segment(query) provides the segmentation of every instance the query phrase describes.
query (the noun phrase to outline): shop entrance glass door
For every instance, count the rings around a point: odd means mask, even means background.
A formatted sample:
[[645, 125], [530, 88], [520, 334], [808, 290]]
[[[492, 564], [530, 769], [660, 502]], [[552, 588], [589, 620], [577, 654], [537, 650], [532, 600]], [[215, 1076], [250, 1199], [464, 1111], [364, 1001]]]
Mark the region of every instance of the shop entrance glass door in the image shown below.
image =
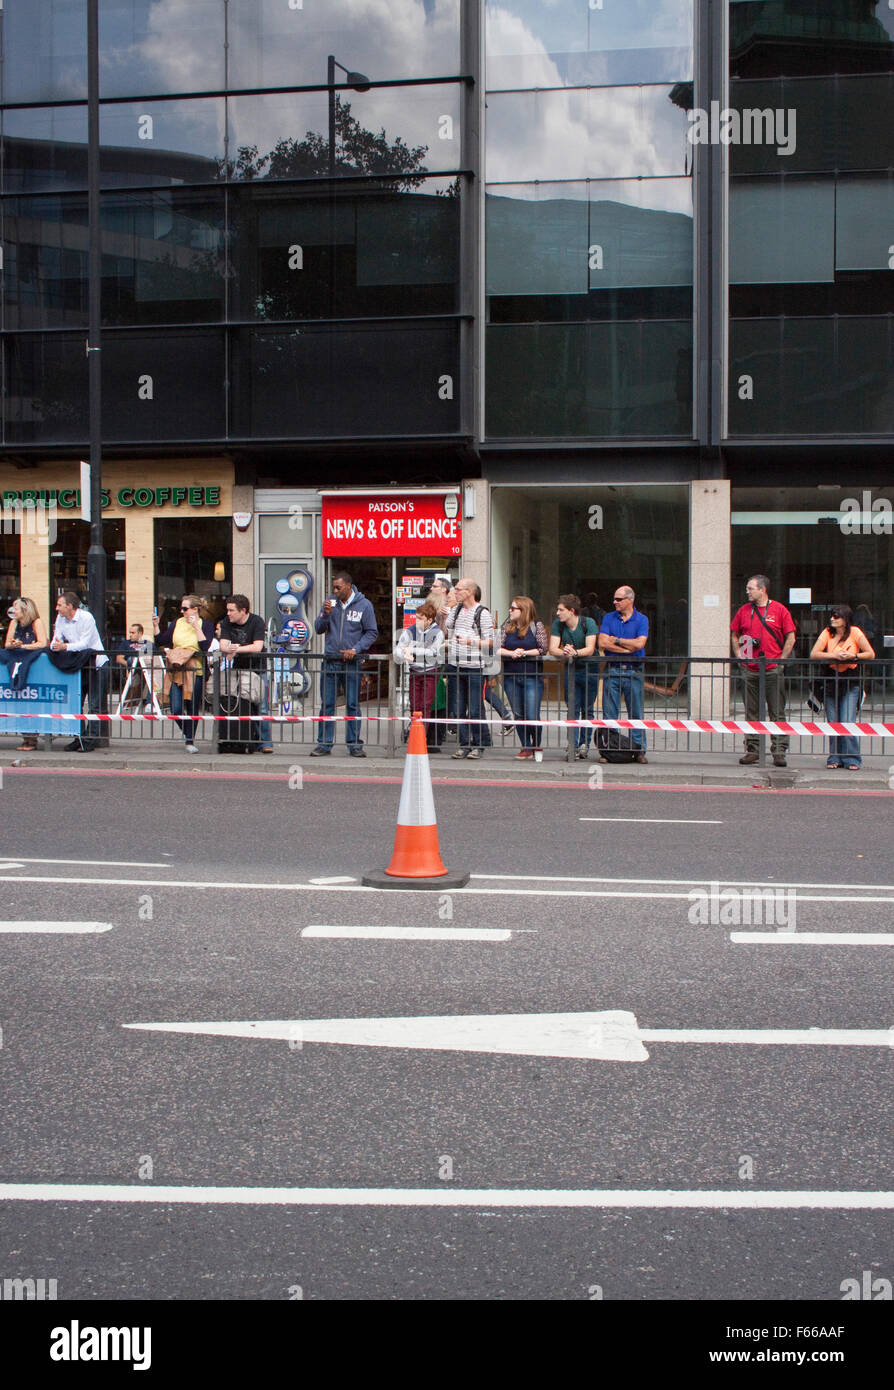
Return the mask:
[[[87, 556], [90, 544], [90, 524], [80, 519], [65, 519], [58, 522], [57, 536], [51, 555], [51, 602], [44, 616], [50, 630], [55, 619], [55, 604], [59, 593], [69, 589], [75, 591], [85, 604], [87, 600]], [[125, 588], [126, 572], [125, 549], [125, 523], [123, 519], [108, 519], [103, 521], [103, 544], [107, 559], [106, 596], [106, 644], [110, 646], [125, 640]]]

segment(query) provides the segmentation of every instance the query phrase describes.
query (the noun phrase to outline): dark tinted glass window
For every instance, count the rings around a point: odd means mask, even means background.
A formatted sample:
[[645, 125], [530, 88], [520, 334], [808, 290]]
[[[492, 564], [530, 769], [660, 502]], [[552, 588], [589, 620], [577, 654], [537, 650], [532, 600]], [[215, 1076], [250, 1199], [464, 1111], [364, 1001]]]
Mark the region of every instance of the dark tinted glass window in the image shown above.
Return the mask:
[[255, 186], [238, 194], [238, 230], [234, 244], [234, 262], [238, 268], [234, 291], [238, 316], [278, 319], [379, 316], [457, 312], [458, 300], [459, 196], [448, 180], [423, 180], [415, 190], [383, 193], [374, 188], [341, 191], [336, 202], [319, 193]]
[[729, 0], [729, 42], [731, 75], [738, 77], [771, 77], [783, 74], [861, 73], [890, 70], [894, 65], [894, 9], [882, 0], [797, 0]]
[[225, 84], [225, 0], [191, 0], [186, 4], [175, 4], [168, 0], [99, 0], [100, 70], [100, 90], [103, 97], [211, 90], [222, 90]]
[[772, 135], [768, 119], [750, 115], [747, 126], [753, 137], [730, 144], [730, 171], [734, 174], [817, 172], [887, 170], [890, 165], [894, 124], [894, 75], [872, 75], [861, 77], [849, 76], [732, 83], [730, 90], [730, 105], [744, 123], [744, 112], [773, 113]]
[[691, 430], [692, 363], [692, 322], [679, 323], [492, 325], [487, 329], [487, 410], [486, 429], [488, 437], [688, 436]]
[[82, 195], [6, 199], [0, 206], [4, 250], [3, 297], [3, 327], [8, 329], [81, 326], [87, 323], [87, 205], [84, 196]]
[[5, 102], [35, 102], [86, 98], [87, 0], [7, 0], [2, 12], [3, 63], [0, 67], [0, 98]]
[[[323, 84], [327, 82], [327, 59], [330, 54], [351, 71], [363, 73], [372, 81], [419, 77], [451, 76], [459, 72], [460, 0], [401, 0], [400, 4], [371, 5], [365, 0], [303, 0], [303, 4], [282, 0], [228, 0], [229, 88], [242, 88]], [[338, 68], [335, 80], [346, 81], [344, 72]]]
[[4, 405], [5, 441], [9, 443], [82, 442], [87, 438], [88, 416], [87, 364], [83, 335], [56, 334], [52, 335], [11, 335], [5, 338], [5, 400]]
[[199, 99], [192, 100], [116, 104], [102, 107], [100, 115], [100, 136], [103, 148], [102, 179], [105, 186], [210, 182], [223, 177], [225, 166], [225, 99]]
[[245, 330], [240, 341], [238, 393], [233, 433], [261, 437], [338, 437], [360, 434], [375, 436], [456, 433], [459, 415], [458, 332], [456, 325], [413, 327], [373, 325], [347, 329]]
[[87, 120], [86, 107], [64, 107], [56, 109], [38, 108], [2, 112], [3, 150], [2, 186], [5, 193], [38, 191], [85, 187], [87, 178]]
[[729, 434], [828, 434], [849, 433], [890, 434], [894, 427], [894, 330], [890, 316], [874, 318], [834, 319], [780, 319], [772, 322], [730, 320], [730, 345]]
[[459, 168], [461, 160], [459, 90], [454, 85], [374, 90], [365, 93], [337, 92], [332, 96], [336, 136], [332, 152], [329, 147], [329, 94], [325, 92], [231, 98], [228, 103], [230, 177], [237, 179], [286, 179], [368, 174], [394, 175], [407, 187], [409, 176]]
[[224, 341], [222, 332], [184, 330], [179, 332], [107, 333], [103, 340], [103, 429], [106, 439], [117, 441], [219, 439], [225, 435], [225, 386]]
[[[208, 612], [214, 617], [226, 616], [224, 597], [231, 591], [232, 575], [232, 523], [229, 517], [162, 517], [154, 521], [156, 596], [160, 622], [163, 627], [180, 617], [180, 602], [184, 594], [197, 594], [205, 599]], [[214, 581], [215, 564], [219, 562], [223, 563], [226, 578], [222, 581]]]
[[105, 194], [102, 203], [103, 243], [103, 320], [110, 324], [167, 323], [223, 319], [226, 307], [227, 259], [224, 191], [197, 194], [169, 189], [129, 194]]
[[641, 180], [503, 186], [491, 189], [487, 199], [487, 290], [490, 295], [586, 295], [589, 291], [692, 284], [692, 225], [691, 182], [687, 179]]

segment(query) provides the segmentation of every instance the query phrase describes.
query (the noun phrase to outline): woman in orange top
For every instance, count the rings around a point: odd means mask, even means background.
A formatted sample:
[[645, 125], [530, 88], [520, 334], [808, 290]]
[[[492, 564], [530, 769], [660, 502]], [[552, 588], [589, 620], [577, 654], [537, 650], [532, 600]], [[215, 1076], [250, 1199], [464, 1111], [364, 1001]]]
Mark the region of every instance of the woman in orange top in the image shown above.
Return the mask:
[[[853, 611], [847, 605], [839, 604], [832, 607], [829, 624], [820, 634], [811, 652], [811, 658], [829, 663], [829, 674], [824, 677], [824, 702], [827, 721], [840, 723], [855, 722], [860, 699], [861, 681], [858, 662], [874, 659], [875, 653], [862, 630], [852, 624]], [[861, 767], [860, 740], [853, 736], [833, 736], [830, 741], [830, 749], [827, 767], [857, 770]]]

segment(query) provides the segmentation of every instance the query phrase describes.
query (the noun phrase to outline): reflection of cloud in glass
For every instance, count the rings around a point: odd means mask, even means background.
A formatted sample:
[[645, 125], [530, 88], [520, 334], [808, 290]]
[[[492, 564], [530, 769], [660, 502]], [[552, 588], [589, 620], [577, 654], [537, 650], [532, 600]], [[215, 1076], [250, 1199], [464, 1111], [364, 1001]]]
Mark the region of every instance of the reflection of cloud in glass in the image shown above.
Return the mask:
[[619, 88], [585, 90], [573, 89], [532, 93], [492, 93], [488, 98], [487, 153], [487, 182], [516, 182], [530, 179], [678, 175], [687, 170], [686, 115], [669, 102], [667, 87]]
[[103, 17], [104, 89], [106, 95], [145, 91], [196, 91], [223, 87], [223, 16], [226, 11], [228, 58], [227, 85], [231, 88], [308, 85], [326, 80], [328, 54], [378, 80], [418, 76], [456, 75], [459, 64], [459, 0], [339, 0], [339, 4], [307, 2], [303, 9], [293, 9], [283, 0], [229, 0], [225, 8], [219, 0], [145, 0], [137, 7], [139, 28], [107, 7]]
[[691, 46], [693, 29], [692, 0], [625, 0], [621, 3], [606, 2], [602, 10], [590, 10], [585, 0], [569, 6], [564, 0], [489, 0], [487, 10], [487, 51], [489, 55], [514, 55], [541, 51], [556, 53], [662, 47]]

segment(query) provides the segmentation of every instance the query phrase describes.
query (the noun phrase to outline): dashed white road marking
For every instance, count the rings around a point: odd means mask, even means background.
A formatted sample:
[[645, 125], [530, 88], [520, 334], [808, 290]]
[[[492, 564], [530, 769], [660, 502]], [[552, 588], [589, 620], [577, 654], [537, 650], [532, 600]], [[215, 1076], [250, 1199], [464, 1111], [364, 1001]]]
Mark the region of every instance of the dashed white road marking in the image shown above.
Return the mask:
[[193, 1204], [198, 1205], [482, 1208], [480, 1214], [487, 1215], [493, 1208], [590, 1208], [756, 1210], [806, 1209], [829, 1210], [894, 1210], [894, 1191], [828, 1190], [755, 1190], [537, 1189], [453, 1189], [448, 1186], [436, 1188], [241, 1187], [74, 1184], [0, 1184], [0, 1202], [96, 1202], [126, 1204]]
[[114, 924], [88, 921], [0, 921], [0, 934], [79, 934], [102, 933], [112, 930]]
[[332, 876], [328, 877], [316, 877], [309, 880], [311, 884], [322, 886], [356, 883], [357, 879], [352, 876]]
[[775, 944], [848, 945], [894, 945], [894, 933], [790, 931], [743, 931], [730, 933], [730, 940], [735, 943], [756, 944]]
[[501, 942], [511, 940], [511, 930], [486, 928], [406, 927], [365, 925], [335, 925], [313, 924], [302, 929], [300, 935], [305, 938], [332, 939], [371, 939], [419, 941], [488, 941]]
[[687, 1029], [650, 1029], [642, 1028], [639, 1034], [644, 1041], [656, 1043], [778, 1045], [894, 1047], [894, 1029], [880, 1030], [854, 1030], [813, 1028], [796, 1030], [759, 1030], [741, 1029], [709, 1030]]
[[160, 861], [104, 861], [85, 858], [40, 858], [15, 856], [17, 863], [28, 864], [69, 865], [79, 865], [100, 867], [170, 868], [170, 864]]

